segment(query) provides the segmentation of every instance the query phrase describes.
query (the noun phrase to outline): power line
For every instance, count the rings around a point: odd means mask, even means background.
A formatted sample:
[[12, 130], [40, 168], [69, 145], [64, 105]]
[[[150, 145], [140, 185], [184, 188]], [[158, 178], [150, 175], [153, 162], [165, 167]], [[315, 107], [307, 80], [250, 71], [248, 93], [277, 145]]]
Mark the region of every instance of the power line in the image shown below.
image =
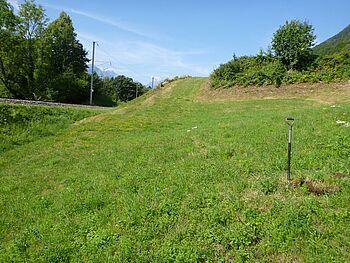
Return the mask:
[[[99, 51], [103, 53], [109, 58], [111, 58], [116, 62], [121, 65], [123, 66], [121, 67], [116, 68], [118, 67], [113, 66], [112, 61], [109, 61], [110, 65], [110, 67], [116, 71], [117, 75], [122, 75], [117, 73], [122, 71], [121, 70], [127, 71], [136, 76], [147, 76], [130, 68], [129, 65], [128, 65], [124, 63], [116, 57], [104, 49], [103, 45], [100, 43], [99, 45], [98, 43]], [[152, 83], [153, 83], [152, 86], [154, 86], [154, 78], [153, 76]]]
[[123, 65], [125, 69], [129, 71], [134, 74], [139, 75], [140, 75], [139, 73], [134, 71], [135, 70], [130, 69], [129, 66], [128, 66], [124, 63], [118, 59], [113, 55], [108, 52], [99, 46], [100, 47], [100, 51], [101, 51], [106, 55], [112, 58], [119, 64]]

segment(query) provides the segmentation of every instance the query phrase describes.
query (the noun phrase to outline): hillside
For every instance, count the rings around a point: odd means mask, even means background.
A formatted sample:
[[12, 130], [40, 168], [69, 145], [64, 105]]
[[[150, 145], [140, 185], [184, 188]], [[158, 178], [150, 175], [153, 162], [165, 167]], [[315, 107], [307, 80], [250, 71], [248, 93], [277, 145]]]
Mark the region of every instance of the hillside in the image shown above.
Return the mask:
[[315, 53], [315, 54], [322, 55], [329, 55], [343, 51], [349, 51], [350, 49], [350, 25], [347, 26], [347, 27], [343, 29], [343, 30], [327, 40], [318, 45], [313, 49]]
[[[345, 262], [349, 260], [350, 186], [350, 104], [349, 83], [315, 88], [299, 86], [296, 93], [276, 94], [268, 88], [257, 90], [216, 91], [206, 96], [207, 78], [188, 78], [172, 82], [141, 97], [120, 108], [78, 121], [58, 133], [20, 145], [15, 145], [0, 155], [0, 262], [245, 262], [249, 261], [270, 262]], [[296, 189], [286, 184], [287, 125], [284, 120], [287, 116], [297, 117], [293, 132], [292, 161], [292, 175]]]

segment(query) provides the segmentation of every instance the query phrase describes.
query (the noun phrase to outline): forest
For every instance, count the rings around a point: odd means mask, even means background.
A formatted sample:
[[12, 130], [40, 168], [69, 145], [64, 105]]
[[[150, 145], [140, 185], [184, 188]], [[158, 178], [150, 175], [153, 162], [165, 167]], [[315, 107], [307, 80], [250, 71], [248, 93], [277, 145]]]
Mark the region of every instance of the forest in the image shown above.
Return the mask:
[[[63, 11], [56, 20], [50, 22], [42, 6], [38, 5], [32, 0], [27, 0], [19, 6], [19, 11], [15, 12], [13, 7], [7, 0], [0, 0], [0, 97], [50, 101], [83, 104], [89, 103], [90, 82], [91, 76], [87, 70], [88, 54], [77, 38], [72, 19]], [[112, 78], [106, 77], [102, 78], [94, 72], [94, 105], [110, 106], [116, 105], [118, 101], [129, 101], [149, 90], [143, 85], [124, 75], [120, 75]]]

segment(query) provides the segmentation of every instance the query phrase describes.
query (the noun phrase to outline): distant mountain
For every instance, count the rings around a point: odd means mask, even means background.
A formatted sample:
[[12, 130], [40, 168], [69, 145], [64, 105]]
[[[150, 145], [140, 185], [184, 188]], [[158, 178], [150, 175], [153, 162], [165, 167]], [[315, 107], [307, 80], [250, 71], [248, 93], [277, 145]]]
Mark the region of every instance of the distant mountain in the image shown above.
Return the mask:
[[328, 55], [336, 53], [347, 50], [350, 50], [350, 25], [347, 26], [347, 27], [337, 34], [313, 48], [315, 54], [320, 55]]
[[[107, 70], [102, 69], [98, 68], [100, 67], [94, 66], [94, 70], [97, 74], [98, 75], [103, 78], [104, 77], [108, 77], [110, 78], [118, 76], [118, 75], [115, 71], [106, 69]], [[88, 73], [91, 74], [91, 66], [93, 65], [89, 64], [88, 67]]]

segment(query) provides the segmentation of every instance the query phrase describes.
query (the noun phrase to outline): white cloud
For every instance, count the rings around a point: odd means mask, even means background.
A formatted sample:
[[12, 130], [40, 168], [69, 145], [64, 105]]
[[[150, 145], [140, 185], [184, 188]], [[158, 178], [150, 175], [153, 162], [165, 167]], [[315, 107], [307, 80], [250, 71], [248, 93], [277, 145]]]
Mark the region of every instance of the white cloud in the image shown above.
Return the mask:
[[176, 51], [172, 50], [149, 43], [138, 41], [124, 41], [122, 42], [117, 42], [112, 45], [108, 44], [100, 44], [100, 50], [116, 60], [120, 61], [124, 64], [135, 65], [143, 65], [149, 68], [172, 70], [183, 70], [192, 71], [188, 74], [198, 74], [205, 75], [209, 74], [210, 70], [196, 65], [192, 63], [186, 62], [193, 56], [206, 53], [202, 50]]
[[[168, 49], [148, 42], [140, 41], [114, 41], [102, 39], [89, 33], [81, 32], [79, 30], [78, 35], [79, 39], [82, 39], [86, 43], [85, 48], [91, 50], [91, 45], [92, 41], [97, 41], [99, 45], [96, 50], [97, 57], [99, 57], [103, 60], [110, 60], [120, 68], [125, 70], [130, 68], [143, 67], [153, 71], [162, 72], [172, 72], [185, 71], [189, 74], [209, 75], [212, 69], [208, 67], [204, 67], [188, 62], [191, 57], [205, 54], [208, 52], [204, 50], [188, 50], [182, 51]], [[134, 70], [128, 70], [131, 72]]]
[[44, 4], [45, 7], [57, 10], [63, 10], [67, 12], [86, 17], [99, 22], [112, 26], [120, 30], [121, 30], [140, 36], [149, 38], [153, 38], [157, 37], [155, 35], [150, 33], [143, 30], [141, 30], [125, 22], [117, 21], [114, 19], [88, 12], [84, 11], [77, 10], [48, 4]]

